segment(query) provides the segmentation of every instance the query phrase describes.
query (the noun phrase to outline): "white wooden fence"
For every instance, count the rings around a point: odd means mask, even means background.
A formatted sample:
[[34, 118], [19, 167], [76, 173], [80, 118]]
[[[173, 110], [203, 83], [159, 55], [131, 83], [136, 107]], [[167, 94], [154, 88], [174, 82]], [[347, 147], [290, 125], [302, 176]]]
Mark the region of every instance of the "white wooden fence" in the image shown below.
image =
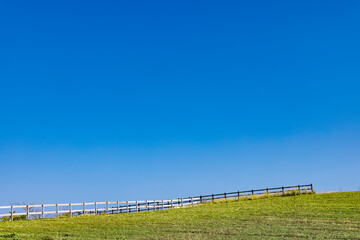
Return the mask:
[[123, 201], [101, 202], [79, 203], [53, 204], [29, 205], [0, 206], [0, 209], [6, 209], [10, 212], [5, 214], [0, 214], [0, 217], [8, 217], [11, 221], [18, 216], [26, 216], [26, 219], [66, 216], [67, 215], [71, 217], [76, 215], [97, 214], [122, 213], [126, 213], [148, 211], [152, 211], [183, 207], [196, 205], [200, 203], [200, 197], [194, 198], [187, 198], [164, 200], [155, 200], [133, 201]]

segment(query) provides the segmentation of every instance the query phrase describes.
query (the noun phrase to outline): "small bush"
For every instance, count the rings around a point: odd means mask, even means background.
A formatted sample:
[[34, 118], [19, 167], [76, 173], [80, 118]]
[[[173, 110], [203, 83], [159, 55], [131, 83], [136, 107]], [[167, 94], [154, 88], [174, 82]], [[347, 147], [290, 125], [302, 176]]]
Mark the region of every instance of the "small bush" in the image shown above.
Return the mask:
[[23, 239], [19, 236], [20, 235], [16, 233], [12, 233], [10, 234], [2, 236], [6, 238], [11, 238], [13, 240], [21, 240]]
[[44, 240], [54, 240], [55, 238], [51, 236], [45, 236], [40, 239]]
[[[26, 220], [26, 215], [21, 215], [19, 216], [13, 216], [13, 220], [16, 221], [22, 220]], [[2, 218], [1, 216], [0, 221], [11, 221], [11, 216], [5, 216], [3, 217]], [[15, 212], [16, 211], [12, 212], [15, 213]]]

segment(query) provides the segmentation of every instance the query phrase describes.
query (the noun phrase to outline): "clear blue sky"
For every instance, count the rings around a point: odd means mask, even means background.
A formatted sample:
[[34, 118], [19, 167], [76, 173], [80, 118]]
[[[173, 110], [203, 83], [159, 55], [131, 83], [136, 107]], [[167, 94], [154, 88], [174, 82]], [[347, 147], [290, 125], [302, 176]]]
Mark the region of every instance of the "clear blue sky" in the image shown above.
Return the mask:
[[316, 189], [320, 191], [359, 189], [360, 180], [360, 1], [50, 1], [0, 1], [0, 169], [2, 181], [0, 187], [0, 204], [19, 202], [36, 203], [156, 199], [274, 186], [314, 183]]

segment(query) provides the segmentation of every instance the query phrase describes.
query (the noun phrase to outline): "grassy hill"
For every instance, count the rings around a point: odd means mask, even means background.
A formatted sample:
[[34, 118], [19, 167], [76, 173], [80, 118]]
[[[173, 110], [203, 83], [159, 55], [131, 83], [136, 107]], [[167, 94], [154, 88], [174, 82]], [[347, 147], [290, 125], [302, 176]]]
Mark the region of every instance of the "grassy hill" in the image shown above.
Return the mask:
[[198, 206], [180, 209], [172, 209], [163, 211], [91, 216], [84, 216], [72, 218], [67, 217], [51, 219], [43, 219], [26, 221], [0, 222], [0, 239], [258, 239], [271, 238], [275, 239], [284, 238], [299, 239], [303, 238], [322, 239], [360, 239], [360, 192], [344, 192], [340, 193], [332, 193], [294, 196], [210, 203]]

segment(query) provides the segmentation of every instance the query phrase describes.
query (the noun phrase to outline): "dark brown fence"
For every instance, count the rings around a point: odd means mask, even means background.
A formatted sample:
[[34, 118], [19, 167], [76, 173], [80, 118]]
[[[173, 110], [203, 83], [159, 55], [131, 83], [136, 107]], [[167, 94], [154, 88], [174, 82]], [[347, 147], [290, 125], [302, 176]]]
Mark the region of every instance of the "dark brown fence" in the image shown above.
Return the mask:
[[269, 188], [250, 190], [244, 191], [228, 192], [216, 194], [205, 195], [201, 195], [196, 198], [200, 198], [200, 203], [222, 199], [234, 199], [244, 197], [249, 197], [259, 195], [263, 195], [267, 194], [272, 195], [289, 195], [298, 194], [313, 193], [313, 186], [314, 185], [311, 184], [307, 185], [303, 185], [289, 186], [283, 187]]

